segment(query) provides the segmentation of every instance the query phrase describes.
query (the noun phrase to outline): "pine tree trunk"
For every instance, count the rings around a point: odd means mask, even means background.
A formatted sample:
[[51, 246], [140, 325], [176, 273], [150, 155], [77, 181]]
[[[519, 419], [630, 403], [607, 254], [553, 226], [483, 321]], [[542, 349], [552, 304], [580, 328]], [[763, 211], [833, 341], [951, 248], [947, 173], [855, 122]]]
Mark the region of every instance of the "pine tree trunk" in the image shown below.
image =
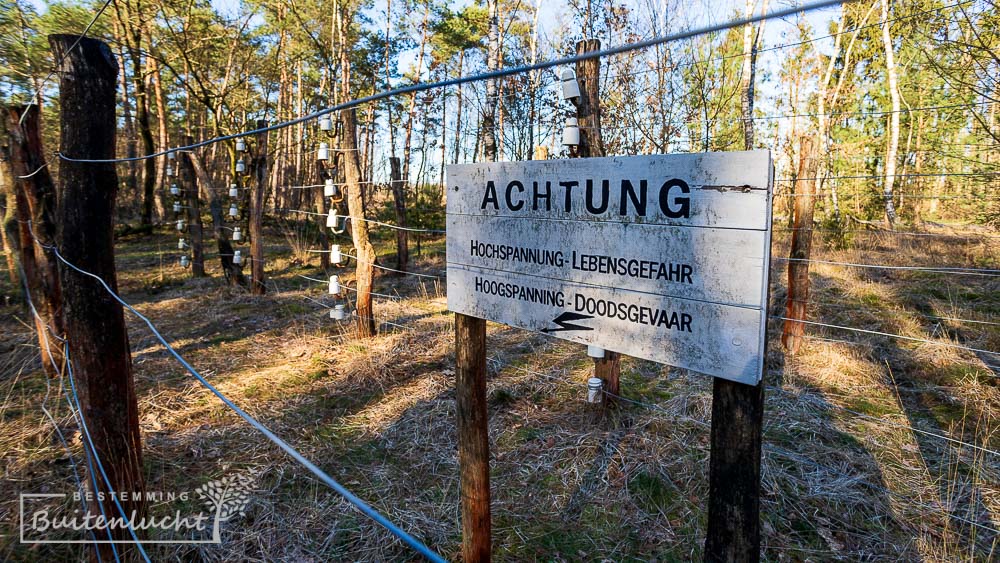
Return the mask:
[[[496, 118], [497, 90], [497, 79], [492, 78], [487, 80], [486, 87], [486, 99], [483, 106], [479, 136], [483, 152], [483, 159], [487, 161], [496, 161], [497, 157]], [[487, 71], [496, 71], [499, 67], [499, 58], [498, 0], [487, 0], [489, 25], [488, 34]]]
[[374, 279], [375, 250], [370, 241], [368, 223], [364, 220], [364, 204], [361, 191], [362, 187], [360, 180], [361, 174], [357, 148], [356, 131], [356, 114], [354, 108], [341, 112], [342, 133], [343, 163], [347, 194], [348, 212], [352, 218], [356, 217], [363, 220], [354, 219], [350, 220], [357, 261], [356, 274], [356, 297], [357, 335], [361, 338], [370, 337], [376, 334], [372, 297], [371, 293]]
[[889, 19], [889, 0], [882, 0], [882, 38], [886, 61], [886, 71], [892, 112], [888, 118], [888, 131], [889, 135], [886, 153], [883, 195], [885, 208], [885, 217], [890, 230], [896, 221], [896, 212], [894, 207], [893, 194], [897, 162], [897, 155], [899, 140], [899, 128], [900, 98], [898, 89], [897, 76]]

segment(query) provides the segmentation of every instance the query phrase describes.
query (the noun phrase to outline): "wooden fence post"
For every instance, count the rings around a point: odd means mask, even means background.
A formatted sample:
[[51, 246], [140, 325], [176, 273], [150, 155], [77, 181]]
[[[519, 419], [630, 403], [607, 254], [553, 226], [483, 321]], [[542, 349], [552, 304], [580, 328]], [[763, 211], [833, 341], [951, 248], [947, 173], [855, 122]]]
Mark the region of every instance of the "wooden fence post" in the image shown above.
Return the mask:
[[40, 112], [37, 105], [6, 108], [6, 119], [17, 216], [20, 232], [20, 257], [28, 292], [39, 317], [34, 319], [42, 352], [41, 356], [44, 369], [51, 377], [59, 374], [63, 362], [63, 351], [58, 341], [63, 335], [62, 296], [57, 257], [49, 247], [55, 245], [57, 201], [56, 188], [44, 157], [40, 131]]
[[491, 561], [491, 520], [490, 503], [488, 413], [486, 399], [486, 320], [457, 313], [455, 317], [456, 337], [456, 404], [459, 454], [463, 560], [467, 563]]
[[[135, 512], [140, 519], [145, 513], [142, 447], [129, 344], [122, 307], [95, 279], [60, 263], [66, 330], [75, 385], [82, 406], [81, 413], [92, 439], [93, 449], [102, 463], [113, 491], [129, 493], [121, 502], [127, 516]], [[109, 47], [99, 40], [71, 35], [49, 35], [49, 39], [60, 78], [61, 153], [84, 159], [111, 159], [115, 157], [116, 123], [115, 104], [118, 67]], [[118, 179], [114, 163], [83, 163], [63, 160], [59, 172], [63, 192], [60, 200], [58, 246], [67, 261], [99, 277], [117, 292], [113, 228]], [[104, 493], [104, 503], [95, 499], [90, 504], [91, 513], [120, 514], [111, 499], [109, 488], [99, 474], [93, 481], [97, 483], [97, 493]], [[121, 527], [110, 530], [114, 539], [127, 540], [130, 534]], [[114, 558], [108, 543], [99, 547], [103, 561]], [[131, 550], [120, 544], [119, 552]]]
[[[406, 227], [407, 223], [406, 218], [405, 183], [401, 177], [400, 166], [400, 159], [394, 156], [390, 158], [390, 179], [392, 192], [393, 192], [396, 222], [399, 227]], [[397, 243], [397, 257], [396, 268], [402, 271], [406, 271], [409, 257], [408, 248], [408, 232], [402, 229], [396, 229]]]
[[[578, 124], [580, 128], [580, 144], [577, 153], [579, 157], [601, 157], [606, 155], [601, 128], [601, 113], [599, 80], [601, 63], [599, 57], [577, 61], [576, 72], [581, 94], [577, 107]], [[606, 350], [603, 358], [595, 358], [594, 376], [603, 380], [606, 393], [603, 398], [602, 409], [606, 410], [614, 406], [616, 397], [620, 394], [620, 353]], [[587, 39], [577, 43], [576, 49], [577, 55], [600, 50], [601, 44], [599, 39]]]
[[[793, 222], [788, 267], [788, 289], [786, 307], [786, 319], [783, 324], [782, 342], [787, 354], [795, 354], [799, 349], [806, 324], [797, 321], [805, 320], [810, 288], [809, 271], [809, 260], [811, 253], [815, 195], [813, 189], [814, 183], [810, 180], [797, 180], [793, 186]], [[807, 179], [815, 177], [817, 168], [816, 163], [815, 145], [811, 137], [802, 137], [800, 149], [800, 159], [797, 178]]]
[[[253, 167], [255, 178], [254, 185], [250, 199], [249, 214], [250, 260], [251, 264], [250, 291], [252, 295], [264, 295], [266, 291], [264, 268], [264, 251], [263, 220], [265, 196], [267, 184], [268, 132], [260, 132], [256, 137], [255, 156], [253, 160]], [[257, 120], [256, 129], [266, 128], [268, 124], [266, 120]]]
[[5, 256], [11, 285], [15, 288], [20, 286], [17, 257], [20, 252], [17, 234], [17, 221], [15, 215], [16, 209], [15, 192], [13, 184], [13, 176], [10, 170], [10, 162], [8, 144], [0, 142], [0, 239]]
[[[191, 264], [193, 277], [205, 277], [205, 272], [203, 242], [203, 228], [197, 180], [195, 176], [193, 161], [195, 155], [190, 151], [181, 151], [177, 158], [179, 177], [185, 190], [190, 241], [190, 246], [192, 251]], [[184, 146], [190, 146], [195, 142], [191, 135], [184, 135]]]

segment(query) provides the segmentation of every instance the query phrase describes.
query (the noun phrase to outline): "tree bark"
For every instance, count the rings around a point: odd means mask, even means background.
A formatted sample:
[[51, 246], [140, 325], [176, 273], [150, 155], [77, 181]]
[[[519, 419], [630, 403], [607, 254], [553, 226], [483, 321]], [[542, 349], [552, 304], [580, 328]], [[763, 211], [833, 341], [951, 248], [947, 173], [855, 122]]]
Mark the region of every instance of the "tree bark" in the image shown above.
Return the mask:
[[202, 194], [208, 201], [221, 266], [225, 276], [230, 285], [246, 286], [246, 279], [242, 272], [242, 267], [233, 263], [234, 250], [226, 234], [226, 230], [222, 204], [217, 194], [211, 178], [204, 166], [199, 154], [192, 152], [189, 156], [190, 162], [196, 175]]
[[[192, 160], [194, 156], [190, 151], [178, 152], [177, 163], [179, 170], [179, 176], [185, 191], [187, 207], [186, 211], [190, 240], [192, 273], [193, 277], [205, 277], [204, 253], [203, 248], [203, 227], [197, 181]], [[185, 147], [194, 144], [193, 136], [186, 135], [183, 140]]]
[[0, 195], [3, 199], [0, 208], [0, 239], [2, 243], [9, 274], [11, 285], [16, 288], [21, 286], [18, 270], [18, 256], [21, 252], [17, 233], [16, 204], [16, 197], [13, 182], [13, 175], [10, 170], [9, 158], [5, 146], [0, 146]]
[[370, 241], [368, 224], [364, 219], [364, 204], [361, 192], [362, 186], [360, 182], [361, 174], [357, 148], [356, 131], [356, 115], [354, 108], [341, 111], [343, 163], [347, 194], [348, 210], [357, 260], [356, 273], [356, 300], [357, 333], [360, 338], [375, 336], [376, 330], [372, 298], [371, 294], [374, 278], [375, 251]]
[[35, 319], [43, 366], [48, 375], [54, 377], [60, 373], [63, 362], [63, 353], [60, 341], [64, 334], [62, 307], [62, 295], [57, 258], [52, 248], [56, 243], [57, 192], [44, 156], [40, 130], [40, 113], [37, 105], [6, 108], [6, 121], [14, 189], [18, 192], [15, 199], [21, 230], [21, 262], [24, 268], [26, 289], [38, 315]]
[[[400, 162], [398, 157], [390, 157], [390, 171], [391, 185], [394, 199], [394, 203], [397, 226], [402, 227], [407, 227], [406, 217], [405, 184], [400, 175]], [[408, 232], [402, 229], [396, 229], [397, 241], [397, 257], [396, 268], [401, 271], [406, 271], [408, 264]]]
[[893, 198], [894, 183], [896, 171], [899, 134], [900, 95], [898, 90], [897, 75], [889, 19], [889, 0], [881, 0], [882, 18], [882, 38], [886, 61], [886, 71], [892, 112], [888, 118], [888, 130], [889, 136], [886, 152], [883, 194], [884, 198], [885, 216], [888, 226], [891, 230], [896, 220], [896, 213]]
[[[486, 98], [482, 111], [480, 137], [482, 141], [483, 157], [485, 161], [495, 161], [497, 157], [496, 118], [497, 92], [497, 79], [492, 78], [487, 80], [486, 87]], [[499, 57], [498, 0], [487, 0], [489, 25], [488, 36], [487, 71], [496, 71], [499, 67]]]
[[[101, 461], [109, 483], [100, 476], [86, 482], [97, 483], [94, 500], [89, 503], [91, 514], [121, 515], [110, 498], [111, 490], [129, 494], [121, 503], [127, 517], [134, 512], [141, 518], [145, 514], [142, 448], [129, 344], [122, 307], [96, 279], [60, 264], [66, 328], [72, 376], [81, 404], [81, 413], [97, 458]], [[61, 153], [84, 159], [115, 159], [116, 118], [115, 93], [118, 68], [111, 51], [102, 41], [69, 35], [50, 35], [49, 40], [55, 60], [60, 62]], [[118, 181], [115, 164], [62, 161], [59, 173], [63, 191], [60, 203], [58, 243], [65, 260], [103, 280], [112, 291], [118, 292], [114, 257], [113, 220]], [[114, 559], [109, 543], [98, 546], [102, 560]], [[109, 530], [115, 540], [126, 540], [129, 535], [123, 528]], [[117, 550], [129, 558], [132, 547], [122, 542]], [[105, 501], [97, 500], [103, 492]]]
[[[249, 212], [249, 225], [251, 273], [250, 286], [250, 292], [254, 295], [264, 295], [266, 292], [263, 251], [264, 247], [263, 226], [263, 218], [268, 176], [268, 132], [258, 133], [256, 138], [255, 157], [252, 162], [255, 180], [250, 199]], [[257, 120], [256, 129], [267, 128], [267, 121]]]

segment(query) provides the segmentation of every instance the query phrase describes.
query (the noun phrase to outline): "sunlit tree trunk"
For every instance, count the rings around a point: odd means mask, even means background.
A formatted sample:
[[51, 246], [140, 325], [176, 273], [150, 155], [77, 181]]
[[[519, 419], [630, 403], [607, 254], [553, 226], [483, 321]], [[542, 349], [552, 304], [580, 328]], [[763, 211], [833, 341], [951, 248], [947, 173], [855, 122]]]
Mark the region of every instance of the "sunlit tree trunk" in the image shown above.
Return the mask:
[[888, 144], [886, 150], [884, 184], [883, 192], [885, 209], [885, 218], [891, 229], [897, 219], [893, 199], [893, 193], [896, 170], [896, 163], [899, 140], [899, 124], [900, 102], [895, 61], [889, 19], [889, 0], [882, 0], [881, 6], [882, 24], [882, 40], [885, 53], [888, 88], [891, 104], [891, 113], [888, 117]]

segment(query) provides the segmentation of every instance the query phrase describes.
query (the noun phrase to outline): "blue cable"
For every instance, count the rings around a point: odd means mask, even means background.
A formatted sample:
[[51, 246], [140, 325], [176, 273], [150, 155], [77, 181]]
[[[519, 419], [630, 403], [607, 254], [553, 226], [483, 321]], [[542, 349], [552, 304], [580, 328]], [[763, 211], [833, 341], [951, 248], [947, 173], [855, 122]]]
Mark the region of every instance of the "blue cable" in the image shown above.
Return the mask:
[[[76, 389], [72, 368], [72, 364], [69, 358], [69, 349], [68, 342], [65, 346], [66, 360], [66, 364], [69, 374], [69, 379], [73, 397], [79, 414], [79, 418], [84, 435], [90, 447], [92, 455], [107, 487], [111, 493], [112, 499], [122, 516], [135, 544], [146, 563], [151, 563], [150, 559], [146, 553], [135, 532], [128, 517], [116, 495], [95, 447], [86, 424], [85, 419]], [[110, 524], [110, 520], [105, 516], [105, 520]], [[113, 548], [115, 543], [111, 543]]]
[[[104, 280], [95, 274], [83, 270], [66, 260], [55, 246], [45, 245], [35, 237], [36, 243], [53, 251], [59, 260], [77, 272], [97, 280], [112, 297], [145, 323], [172, 356], [205, 387], [215, 395], [227, 406], [327, 485], [342, 496], [367, 516], [381, 525], [425, 558], [436, 563], [447, 563], [445, 559], [430, 549], [421, 542], [394, 524], [351, 492], [262, 424], [239, 407], [212, 385], [179, 354], [159, 332], [150, 320], [139, 312], [112, 290]], [[70, 381], [73, 385], [72, 371], [70, 369]]]

